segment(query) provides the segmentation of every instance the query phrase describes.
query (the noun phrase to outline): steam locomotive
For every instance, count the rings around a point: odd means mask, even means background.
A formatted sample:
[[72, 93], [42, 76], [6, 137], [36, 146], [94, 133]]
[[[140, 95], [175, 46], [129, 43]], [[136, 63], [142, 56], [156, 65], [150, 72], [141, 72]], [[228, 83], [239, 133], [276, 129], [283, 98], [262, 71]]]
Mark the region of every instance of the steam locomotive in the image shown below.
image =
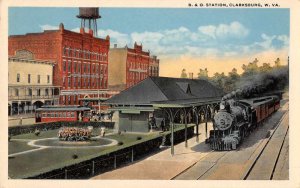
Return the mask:
[[213, 121], [213, 130], [210, 131], [209, 137], [205, 142], [210, 144], [211, 149], [216, 150], [235, 150], [237, 147], [250, 132], [257, 126], [261, 125], [265, 119], [269, 117], [273, 113], [279, 109], [280, 105], [280, 101], [279, 97], [274, 95], [275, 96], [269, 96], [249, 99], [235, 100], [234, 99], [222, 100], [220, 104], [218, 113], [214, 116]]

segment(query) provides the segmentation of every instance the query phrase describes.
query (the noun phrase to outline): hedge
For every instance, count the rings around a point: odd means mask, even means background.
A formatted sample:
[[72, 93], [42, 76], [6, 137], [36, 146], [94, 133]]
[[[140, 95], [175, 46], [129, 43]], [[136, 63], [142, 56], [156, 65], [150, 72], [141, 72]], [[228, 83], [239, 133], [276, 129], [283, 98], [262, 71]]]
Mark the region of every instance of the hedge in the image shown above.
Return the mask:
[[10, 136], [13, 136], [21, 134], [33, 133], [36, 129], [41, 131], [57, 129], [64, 126], [70, 127], [77, 126], [83, 127], [86, 126], [93, 126], [94, 128], [101, 127], [105, 127], [109, 129], [113, 129], [114, 127], [114, 122], [96, 122], [90, 121], [92, 122], [53, 122], [41, 123], [30, 125], [23, 125], [19, 126], [11, 127], [8, 128], [8, 132]]

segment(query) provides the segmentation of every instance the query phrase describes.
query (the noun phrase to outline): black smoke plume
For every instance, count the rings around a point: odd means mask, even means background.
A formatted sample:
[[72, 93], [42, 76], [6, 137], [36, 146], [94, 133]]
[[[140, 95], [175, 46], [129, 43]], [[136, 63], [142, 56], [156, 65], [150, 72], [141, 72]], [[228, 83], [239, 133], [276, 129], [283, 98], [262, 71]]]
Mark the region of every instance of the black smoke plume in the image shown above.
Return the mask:
[[282, 66], [284, 67], [275, 68], [272, 70], [268, 72], [263, 73], [259, 73], [249, 76], [241, 78], [236, 85], [238, 89], [229, 93], [224, 96], [223, 96], [222, 100], [226, 100], [234, 98], [238, 99], [243, 98], [250, 98], [263, 96], [269, 93], [278, 92], [283, 91], [289, 84], [289, 73], [288, 66]]

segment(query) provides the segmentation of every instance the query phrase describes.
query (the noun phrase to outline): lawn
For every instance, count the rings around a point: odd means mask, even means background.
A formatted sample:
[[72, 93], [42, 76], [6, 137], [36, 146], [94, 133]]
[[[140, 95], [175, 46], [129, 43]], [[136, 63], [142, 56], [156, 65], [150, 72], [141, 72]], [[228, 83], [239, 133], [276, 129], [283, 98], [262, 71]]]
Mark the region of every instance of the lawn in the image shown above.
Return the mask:
[[17, 141], [13, 140], [9, 142], [8, 153], [11, 154], [25, 151], [35, 149], [38, 147], [34, 147], [27, 145], [27, 142], [25, 141]]
[[[123, 148], [129, 145], [134, 144], [143, 140], [149, 139], [155, 137], [159, 135], [159, 133], [155, 133], [143, 134], [139, 134], [123, 133], [120, 135], [116, 134], [110, 135], [105, 136], [105, 138], [109, 138], [117, 140], [119, 142], [123, 142], [123, 145], [119, 145], [102, 148], [88, 148], [84, 147], [76, 148], [48, 148], [19, 155], [11, 157], [10, 156], [8, 161], [9, 167], [8, 173], [10, 178], [25, 178], [32, 175], [36, 175], [40, 173], [52, 170], [57, 168], [61, 168], [67, 165], [75, 164], [88, 159]], [[12, 139], [36, 139], [49, 138], [56, 137], [58, 130], [51, 130], [47, 131], [42, 131], [39, 136], [34, 135], [34, 133], [25, 134], [14, 136], [13, 135]], [[21, 141], [13, 140], [9, 142], [9, 154], [17, 153], [23, 151], [34, 149], [34, 147], [28, 146], [26, 141]], [[100, 130], [95, 129], [93, 134]], [[73, 155], [77, 155], [76, 159], [73, 158]], [[137, 140], [137, 137], [141, 137], [141, 140]], [[106, 132], [112, 132], [112, 129]]]
[[[116, 141], [124, 143], [121, 145], [112, 146], [101, 148], [90, 148], [85, 147], [71, 148], [48, 148], [18, 155], [9, 158], [8, 163], [9, 164], [8, 173], [10, 178], [17, 179], [24, 178], [40, 174], [55, 169], [61, 168], [97, 157], [120, 149], [155, 138], [161, 136], [161, 134], [167, 134], [171, 132], [167, 131], [163, 133], [156, 132], [144, 134], [140, 134], [126, 133], [122, 132], [121, 134], [107, 134], [112, 132], [112, 130], [107, 130], [105, 138], [115, 139]], [[14, 139], [31, 139], [33, 140], [45, 138], [52, 138], [57, 136], [58, 129], [56, 130], [42, 131], [38, 137], [33, 133], [12, 136], [12, 139], [9, 143], [9, 154], [17, 153], [23, 151], [30, 150], [35, 148], [27, 145], [27, 142], [23, 140], [18, 141]], [[95, 136], [99, 134], [100, 129], [94, 129], [92, 134]], [[176, 126], [175, 131], [184, 128], [184, 126]], [[76, 154], [77, 158], [72, 157]]]

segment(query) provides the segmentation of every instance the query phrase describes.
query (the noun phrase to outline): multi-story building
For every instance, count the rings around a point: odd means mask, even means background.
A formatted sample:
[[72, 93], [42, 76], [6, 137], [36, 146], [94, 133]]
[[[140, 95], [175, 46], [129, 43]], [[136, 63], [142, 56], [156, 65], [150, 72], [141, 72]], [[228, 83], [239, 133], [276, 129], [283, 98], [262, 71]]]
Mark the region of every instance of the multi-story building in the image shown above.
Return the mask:
[[150, 56], [149, 63], [149, 76], [158, 77], [159, 75], [159, 59], [157, 59], [157, 56], [152, 56], [151, 58]]
[[[14, 56], [18, 50], [26, 49], [32, 53], [37, 59], [54, 61], [55, 63], [53, 74], [53, 84], [61, 87], [59, 104], [70, 105], [82, 104], [82, 98], [107, 97], [108, 75], [108, 54], [110, 43], [110, 39], [108, 35], [105, 39], [94, 37], [93, 30], [89, 29], [87, 33], [82, 27], [79, 33], [64, 29], [64, 25], [60, 24], [58, 30], [47, 30], [41, 33], [30, 33], [23, 35], [17, 35], [9, 36], [9, 55]], [[91, 103], [98, 103], [96, 101]]]
[[15, 57], [9, 57], [8, 62], [8, 109], [9, 115], [33, 113], [33, 111], [44, 104], [49, 105], [59, 104], [59, 98], [60, 88], [53, 85], [52, 81], [53, 75], [53, 67], [55, 66], [55, 62], [42, 60], [36, 60], [31, 52], [24, 50], [20, 50], [16, 52]]
[[109, 88], [112, 90], [118, 90], [120, 91], [130, 87], [138, 83], [146, 78], [150, 76], [159, 76], [159, 61], [156, 56], [151, 57], [149, 51], [147, 52], [143, 51], [142, 46], [135, 43], [133, 48], [129, 48], [126, 46], [123, 48], [117, 48], [116, 44], [113, 49], [112, 47], [109, 52], [109, 71], [108, 75], [109, 81]]

